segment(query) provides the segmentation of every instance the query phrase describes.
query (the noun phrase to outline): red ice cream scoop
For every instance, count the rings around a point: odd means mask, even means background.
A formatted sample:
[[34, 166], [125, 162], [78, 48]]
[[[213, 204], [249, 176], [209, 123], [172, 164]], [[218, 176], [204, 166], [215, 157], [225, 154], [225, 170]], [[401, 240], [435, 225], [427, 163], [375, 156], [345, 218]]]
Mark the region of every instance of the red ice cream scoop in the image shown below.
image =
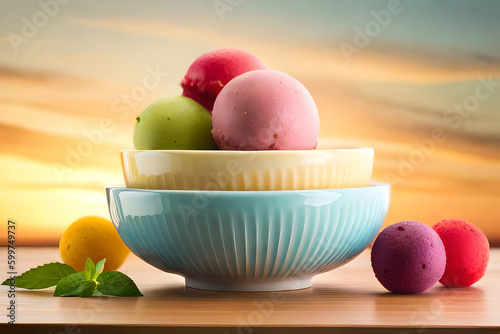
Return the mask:
[[203, 105], [207, 110], [212, 111], [215, 100], [217, 96], [222, 89], [230, 80], [239, 75], [254, 70], [267, 69], [266, 65], [254, 55], [242, 50], [236, 49], [219, 49], [204, 54], [195, 60], [189, 68], [184, 78], [181, 83], [183, 90], [182, 96], [188, 97]]
[[439, 235], [445, 247], [447, 259], [445, 272], [440, 281], [444, 285], [450, 287], [466, 287], [471, 285], [478, 281], [484, 276], [489, 259], [489, 253], [490, 249], [488, 240], [484, 234], [479, 228], [464, 220], [458, 219], [448, 219], [440, 222], [432, 227]]

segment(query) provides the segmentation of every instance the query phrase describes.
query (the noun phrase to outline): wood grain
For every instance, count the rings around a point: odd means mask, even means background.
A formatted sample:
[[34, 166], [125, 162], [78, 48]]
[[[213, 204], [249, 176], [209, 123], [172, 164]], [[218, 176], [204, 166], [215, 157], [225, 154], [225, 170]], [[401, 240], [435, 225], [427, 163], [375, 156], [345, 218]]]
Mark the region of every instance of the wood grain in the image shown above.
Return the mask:
[[[170, 333], [190, 333], [196, 330], [202, 333], [282, 333], [285, 326], [287, 333], [301, 332], [335, 333], [339, 330], [344, 333], [355, 333], [369, 331], [376, 333], [431, 333], [435, 332], [470, 333], [483, 332], [500, 333], [500, 249], [493, 249], [486, 277], [470, 288], [450, 289], [437, 285], [424, 293], [416, 295], [398, 295], [387, 293], [374, 277], [370, 265], [369, 252], [365, 252], [346, 266], [314, 278], [312, 288], [296, 291], [268, 293], [264, 292], [212, 292], [185, 288], [182, 277], [165, 273], [148, 265], [132, 254], [120, 270], [132, 277], [145, 296], [141, 298], [54, 298], [52, 289], [37, 291], [16, 290], [17, 319], [16, 332], [73, 333], [135, 332], [148, 333], [162, 332], [168, 326]], [[18, 273], [41, 264], [60, 260], [57, 248], [17, 248]], [[7, 288], [3, 285], [0, 289], [1, 310], [8, 303]], [[0, 328], [2, 332], [14, 329], [6, 324], [6, 318], [2, 314]], [[78, 325], [78, 332], [67, 325]], [[0, 254], [6, 254], [6, 248], [0, 248]]]

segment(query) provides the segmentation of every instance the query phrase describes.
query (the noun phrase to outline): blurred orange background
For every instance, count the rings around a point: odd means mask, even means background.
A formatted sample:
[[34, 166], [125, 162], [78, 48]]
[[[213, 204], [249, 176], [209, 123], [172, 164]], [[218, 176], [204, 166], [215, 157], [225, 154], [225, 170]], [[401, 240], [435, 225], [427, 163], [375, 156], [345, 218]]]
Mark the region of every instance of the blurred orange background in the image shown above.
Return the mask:
[[[404, 220], [417, 220], [431, 225], [445, 218], [463, 218], [479, 226], [487, 235], [492, 245], [500, 245], [500, 84], [499, 1], [484, 1], [480, 6], [468, 1], [441, 2], [389, 1], [193, 1], [45, 1], [2, 1], [0, 15], [0, 209], [5, 226], [0, 228], [1, 244], [5, 244], [8, 218], [17, 222], [17, 245], [56, 245], [66, 227], [81, 216], [98, 215], [109, 219], [104, 194], [105, 185], [123, 183], [119, 151], [133, 148], [132, 137], [135, 119], [145, 107], [158, 98], [181, 94], [180, 81], [191, 62], [204, 52], [223, 47], [241, 48], [257, 55], [271, 68], [293, 75], [308, 88], [317, 103], [321, 118], [320, 149], [335, 145], [374, 147], [375, 153], [374, 180], [393, 183], [391, 207], [385, 225]], [[156, 88], [147, 90], [143, 86], [144, 78], [155, 79]]]

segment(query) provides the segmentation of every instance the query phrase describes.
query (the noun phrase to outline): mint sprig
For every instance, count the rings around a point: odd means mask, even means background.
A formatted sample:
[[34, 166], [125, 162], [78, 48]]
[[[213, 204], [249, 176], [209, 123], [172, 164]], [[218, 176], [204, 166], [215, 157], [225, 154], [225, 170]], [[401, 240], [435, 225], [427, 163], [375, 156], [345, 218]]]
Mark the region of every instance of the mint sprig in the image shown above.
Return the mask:
[[65, 264], [59, 263], [52, 263], [34, 268], [12, 279], [5, 280], [1, 285], [11, 285], [12, 282], [17, 287], [29, 289], [41, 289], [57, 285], [53, 296], [60, 297], [84, 297], [108, 295], [111, 296], [134, 297], [143, 296], [131, 278], [121, 272], [113, 271], [103, 272], [106, 259], [101, 260], [96, 264], [89, 258], [87, 258], [84, 271], [79, 273], [71, 267]]

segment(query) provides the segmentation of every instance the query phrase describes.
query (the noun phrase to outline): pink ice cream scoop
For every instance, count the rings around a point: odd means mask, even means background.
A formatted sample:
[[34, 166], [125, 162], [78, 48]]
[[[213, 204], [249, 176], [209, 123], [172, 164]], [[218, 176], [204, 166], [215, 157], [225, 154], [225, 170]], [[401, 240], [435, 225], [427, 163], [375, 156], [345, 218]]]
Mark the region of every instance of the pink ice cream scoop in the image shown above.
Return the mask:
[[188, 97], [203, 105], [207, 109], [212, 111], [215, 99], [221, 90], [230, 80], [239, 75], [249, 71], [260, 69], [267, 69], [266, 65], [255, 56], [247, 52], [237, 49], [219, 49], [203, 54], [192, 63], [181, 83], [183, 90], [182, 96]]
[[291, 76], [280, 72], [269, 70], [255, 70], [241, 75], [230, 81], [221, 91], [215, 102], [212, 117], [212, 135], [219, 148], [225, 150], [302, 150], [315, 149], [317, 145], [317, 138], [319, 134], [319, 115], [315, 104], [310, 94], [302, 84]]

